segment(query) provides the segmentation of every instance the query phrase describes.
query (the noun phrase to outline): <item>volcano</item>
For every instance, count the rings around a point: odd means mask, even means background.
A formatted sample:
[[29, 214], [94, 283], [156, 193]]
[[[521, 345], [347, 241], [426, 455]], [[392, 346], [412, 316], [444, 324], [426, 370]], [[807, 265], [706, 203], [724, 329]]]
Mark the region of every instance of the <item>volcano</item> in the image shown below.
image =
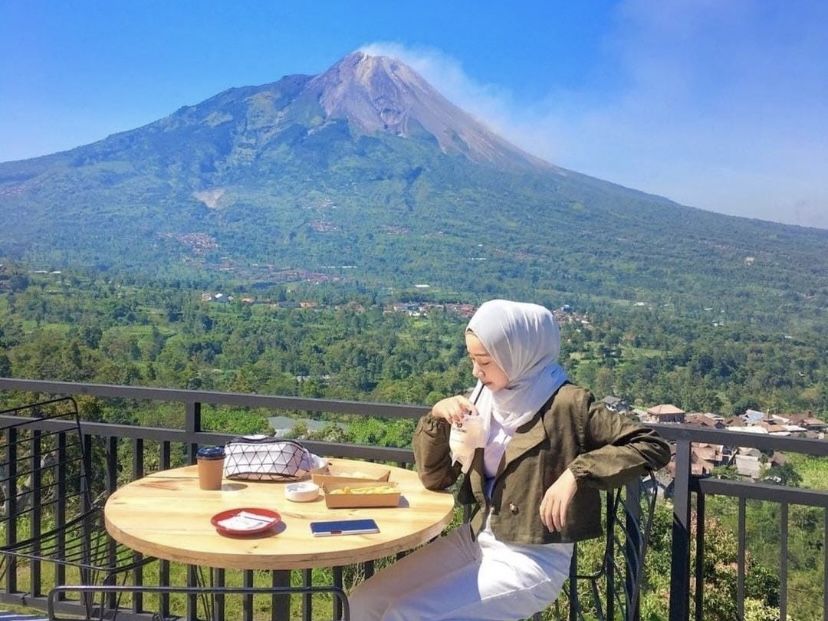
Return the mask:
[[433, 292], [458, 297], [467, 294], [516, 296], [544, 292], [554, 299], [582, 295], [632, 299], [641, 296], [713, 300], [739, 289], [755, 296], [754, 278], [767, 290], [785, 291], [803, 278], [803, 265], [816, 290], [826, 286], [828, 233], [710, 213], [564, 169], [522, 151], [456, 106], [401, 60], [359, 52], [350, 53], [318, 76], [290, 75], [270, 84], [232, 88], [147, 125], [60, 153], [0, 165], [0, 258], [55, 269], [73, 265], [148, 274], [218, 274], [239, 280], [272, 282], [315, 277], [375, 288], [428, 283]]

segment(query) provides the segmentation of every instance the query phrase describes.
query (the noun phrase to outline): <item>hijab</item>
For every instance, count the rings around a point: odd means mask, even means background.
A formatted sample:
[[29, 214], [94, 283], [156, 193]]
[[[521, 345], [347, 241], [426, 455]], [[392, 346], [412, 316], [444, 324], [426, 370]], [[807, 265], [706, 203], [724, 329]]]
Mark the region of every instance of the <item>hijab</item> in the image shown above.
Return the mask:
[[479, 382], [473, 394], [478, 395], [476, 406], [480, 414], [488, 418], [493, 418], [506, 429], [512, 431], [529, 421], [552, 395], [567, 379], [564, 371], [557, 361], [560, 350], [560, 335], [558, 327], [551, 312], [541, 305], [503, 300], [492, 300], [483, 304], [470, 320], [467, 330], [474, 334], [510, 380], [506, 388], [493, 392]]
[[[566, 373], [557, 361], [560, 350], [560, 333], [552, 313], [541, 305], [503, 300], [492, 300], [481, 305], [468, 324], [467, 331], [473, 333], [509, 379], [509, 386], [494, 392], [478, 381], [471, 398], [481, 418], [485, 431], [486, 445], [493, 450], [486, 450], [486, 471], [496, 469], [506, 445], [516, 429], [530, 420], [567, 379]], [[470, 463], [462, 463], [464, 472], [468, 470]]]

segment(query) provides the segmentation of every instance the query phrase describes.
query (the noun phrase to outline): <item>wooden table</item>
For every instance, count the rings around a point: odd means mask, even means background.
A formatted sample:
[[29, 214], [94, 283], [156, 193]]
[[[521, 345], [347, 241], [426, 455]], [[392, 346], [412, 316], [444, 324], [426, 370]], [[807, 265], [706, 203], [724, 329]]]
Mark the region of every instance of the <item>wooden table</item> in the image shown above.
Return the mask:
[[[438, 535], [452, 518], [454, 502], [452, 495], [446, 492], [434, 492], [424, 489], [414, 471], [346, 459], [332, 459], [330, 463], [344, 471], [371, 473], [377, 470], [391, 469], [390, 481], [397, 482], [402, 494], [401, 506], [389, 508], [327, 509], [323, 497], [308, 503], [297, 503], [286, 500], [284, 494], [285, 483], [224, 480], [221, 491], [199, 490], [196, 465], [153, 473], [120, 488], [109, 497], [105, 506], [106, 529], [114, 539], [143, 554], [167, 560], [215, 568], [281, 570], [339, 566], [376, 559], [416, 547]], [[273, 509], [281, 514], [283, 526], [258, 536], [228, 537], [220, 535], [211, 524], [210, 518], [220, 511], [244, 507]], [[312, 537], [309, 526], [310, 521], [367, 517], [375, 519], [381, 531], [377, 534]]]

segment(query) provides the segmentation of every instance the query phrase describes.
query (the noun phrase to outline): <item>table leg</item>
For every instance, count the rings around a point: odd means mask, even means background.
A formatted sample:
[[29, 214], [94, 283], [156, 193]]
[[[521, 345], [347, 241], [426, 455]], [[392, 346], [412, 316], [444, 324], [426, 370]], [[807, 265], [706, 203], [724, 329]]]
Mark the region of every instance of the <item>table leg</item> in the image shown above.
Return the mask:
[[[225, 615], [225, 596], [219, 592], [215, 596], [213, 604], [213, 612], [212, 621], [224, 621]], [[213, 579], [212, 584], [220, 589], [226, 586], [224, 569], [213, 569]]]
[[[343, 581], [343, 570], [342, 566], [337, 566], [333, 568], [333, 579], [334, 587], [344, 590]], [[334, 597], [334, 619], [341, 619], [343, 616], [342, 604], [340, 600]]]
[[208, 621], [215, 621], [223, 617], [218, 616], [218, 602], [220, 602], [221, 610], [223, 614], [224, 595], [215, 592], [215, 586], [223, 587], [224, 581], [224, 570], [207, 568], [199, 566], [190, 566], [191, 578], [200, 594], [188, 596], [188, 619], [198, 619], [198, 603], [199, 599], [204, 610], [204, 619]]
[[[291, 599], [290, 595], [284, 594], [282, 595], [273, 595], [272, 612], [271, 617], [272, 621], [290, 621], [291, 607]], [[291, 570], [277, 570], [272, 572], [272, 587], [291, 587]]]

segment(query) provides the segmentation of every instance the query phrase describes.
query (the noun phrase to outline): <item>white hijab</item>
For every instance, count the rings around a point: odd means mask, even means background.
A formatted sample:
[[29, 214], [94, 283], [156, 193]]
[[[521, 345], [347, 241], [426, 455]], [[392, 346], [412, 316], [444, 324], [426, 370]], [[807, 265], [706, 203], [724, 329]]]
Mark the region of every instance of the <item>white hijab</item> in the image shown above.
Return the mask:
[[492, 417], [503, 426], [512, 431], [530, 420], [566, 379], [566, 374], [557, 362], [560, 349], [560, 336], [558, 327], [551, 312], [540, 305], [502, 300], [493, 300], [483, 304], [471, 319], [467, 327], [479, 340], [509, 379], [509, 386], [494, 393], [479, 382], [473, 394], [479, 396], [476, 404], [479, 414]]
[[[560, 333], [552, 313], [540, 305], [504, 300], [492, 300], [481, 305], [468, 324], [467, 330], [474, 334], [510, 380], [506, 388], [493, 392], [479, 381], [471, 396], [486, 430], [484, 437], [490, 443], [500, 444], [500, 449], [491, 455], [497, 462], [507, 442], [516, 429], [530, 420], [567, 379], [566, 373], [557, 362], [560, 349]], [[495, 434], [488, 433], [491, 428], [498, 430]], [[470, 464], [464, 464], [464, 472]]]

